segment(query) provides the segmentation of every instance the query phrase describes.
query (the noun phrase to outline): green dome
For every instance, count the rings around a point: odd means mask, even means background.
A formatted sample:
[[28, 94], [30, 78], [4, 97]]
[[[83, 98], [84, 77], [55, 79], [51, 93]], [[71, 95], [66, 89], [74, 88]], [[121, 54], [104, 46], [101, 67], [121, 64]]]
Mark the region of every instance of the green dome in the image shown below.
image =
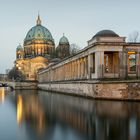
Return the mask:
[[25, 38], [24, 42], [29, 41], [36, 39], [47, 40], [54, 41], [54, 39], [53, 39], [51, 34], [49, 30], [45, 27], [41, 25], [41, 22], [39, 14], [37, 20], [37, 25], [31, 28], [27, 34]]
[[22, 46], [20, 44], [17, 46], [17, 50], [23, 50]]
[[69, 42], [67, 38], [67, 37], [64, 36], [64, 33], [62, 38], [61, 36], [59, 43], [62, 44], [69, 44]]
[[23, 41], [29, 41], [34, 39], [38, 39], [49, 40], [54, 41], [50, 32], [48, 29], [41, 25], [37, 25], [33, 27], [32, 27], [27, 34], [25, 40]]

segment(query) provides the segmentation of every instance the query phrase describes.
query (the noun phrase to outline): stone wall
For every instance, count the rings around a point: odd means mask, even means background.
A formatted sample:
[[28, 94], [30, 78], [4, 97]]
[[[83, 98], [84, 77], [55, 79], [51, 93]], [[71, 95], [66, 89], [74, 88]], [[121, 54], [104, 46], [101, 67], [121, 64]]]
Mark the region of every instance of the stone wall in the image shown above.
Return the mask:
[[28, 89], [26, 90], [30, 89], [28, 90], [32, 89], [31, 90], [37, 89], [37, 83], [35, 82], [5, 82], [10, 86], [12, 86], [15, 90], [22, 89], [26, 89], [24, 90]]
[[35, 82], [16, 82], [15, 87], [15, 89], [20, 89], [24, 90], [24, 89], [26, 90], [30, 89], [28, 90], [33, 90], [37, 89], [37, 83]]
[[87, 97], [96, 98], [113, 99], [125, 100], [132, 99], [140, 99], [140, 82], [138, 81], [134, 81], [136, 82], [103, 82], [97, 83], [99, 82], [94, 83], [82, 82], [78, 82], [60, 83], [54, 83], [38, 84], [38, 88], [44, 90], [46, 90], [56, 92], [60, 92], [71, 95], [77, 95]]

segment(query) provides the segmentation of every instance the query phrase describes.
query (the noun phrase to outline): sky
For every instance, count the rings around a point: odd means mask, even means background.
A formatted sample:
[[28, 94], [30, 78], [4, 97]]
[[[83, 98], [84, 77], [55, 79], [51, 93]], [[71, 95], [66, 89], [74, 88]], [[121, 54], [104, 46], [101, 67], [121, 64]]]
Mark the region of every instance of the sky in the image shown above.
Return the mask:
[[5, 73], [5, 70], [13, 67], [16, 56], [16, 48], [19, 44], [23, 45], [24, 39], [27, 33], [32, 27], [36, 25], [36, 21], [37, 17], [39, 11], [42, 22], [42, 25], [49, 29], [55, 41], [57, 47], [59, 40], [65, 32], [65, 36], [69, 39], [70, 44], [74, 43], [78, 45], [79, 47], [83, 48], [87, 46], [87, 41], [91, 39], [98, 31], [105, 29], [110, 29], [114, 31], [121, 36], [127, 37], [134, 31], [140, 32], [140, 0], [0, 0], [0, 73]]

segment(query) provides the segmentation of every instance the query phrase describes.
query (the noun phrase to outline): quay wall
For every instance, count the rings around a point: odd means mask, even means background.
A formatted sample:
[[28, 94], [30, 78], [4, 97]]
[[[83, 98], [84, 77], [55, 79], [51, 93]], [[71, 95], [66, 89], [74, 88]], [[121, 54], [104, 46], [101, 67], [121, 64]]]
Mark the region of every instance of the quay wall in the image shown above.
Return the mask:
[[37, 82], [3, 82], [6, 83], [10, 86], [14, 88], [16, 90], [36, 90], [37, 88]]
[[15, 89], [19, 90], [17, 89], [24, 90], [36, 90], [37, 88], [37, 83], [35, 82], [16, 82], [15, 87]]
[[58, 82], [48, 83], [39, 83], [38, 86], [39, 89], [49, 91], [55, 92], [59, 92], [70, 95], [75, 95], [87, 97], [93, 98], [106, 99], [110, 99], [127, 100], [140, 100], [140, 81], [129, 81], [113, 82], [110, 81], [106, 82], [64, 82], [66, 83], [61, 82], [57, 83]]

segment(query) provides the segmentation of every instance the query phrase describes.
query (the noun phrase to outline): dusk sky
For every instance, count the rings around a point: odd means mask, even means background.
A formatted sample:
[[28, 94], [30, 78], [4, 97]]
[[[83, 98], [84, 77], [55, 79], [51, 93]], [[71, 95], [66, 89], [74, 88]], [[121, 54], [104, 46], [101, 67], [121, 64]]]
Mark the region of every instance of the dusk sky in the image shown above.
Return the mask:
[[87, 45], [87, 41], [93, 37], [98, 31], [105, 29], [110, 29], [114, 31], [121, 36], [125, 36], [128, 37], [130, 33], [136, 30], [140, 32], [140, 0], [21, 0], [0, 0], [0, 73], [5, 73], [5, 69], [9, 69], [13, 67], [13, 63], [15, 60], [16, 48], [19, 44], [23, 45], [23, 41], [26, 35], [30, 28], [36, 25], [36, 20], [38, 12], [39, 11], [42, 22], [42, 25], [49, 29], [55, 41], [57, 47], [59, 40], [64, 33], [69, 40], [70, 44], [75, 43], [82, 48]]

